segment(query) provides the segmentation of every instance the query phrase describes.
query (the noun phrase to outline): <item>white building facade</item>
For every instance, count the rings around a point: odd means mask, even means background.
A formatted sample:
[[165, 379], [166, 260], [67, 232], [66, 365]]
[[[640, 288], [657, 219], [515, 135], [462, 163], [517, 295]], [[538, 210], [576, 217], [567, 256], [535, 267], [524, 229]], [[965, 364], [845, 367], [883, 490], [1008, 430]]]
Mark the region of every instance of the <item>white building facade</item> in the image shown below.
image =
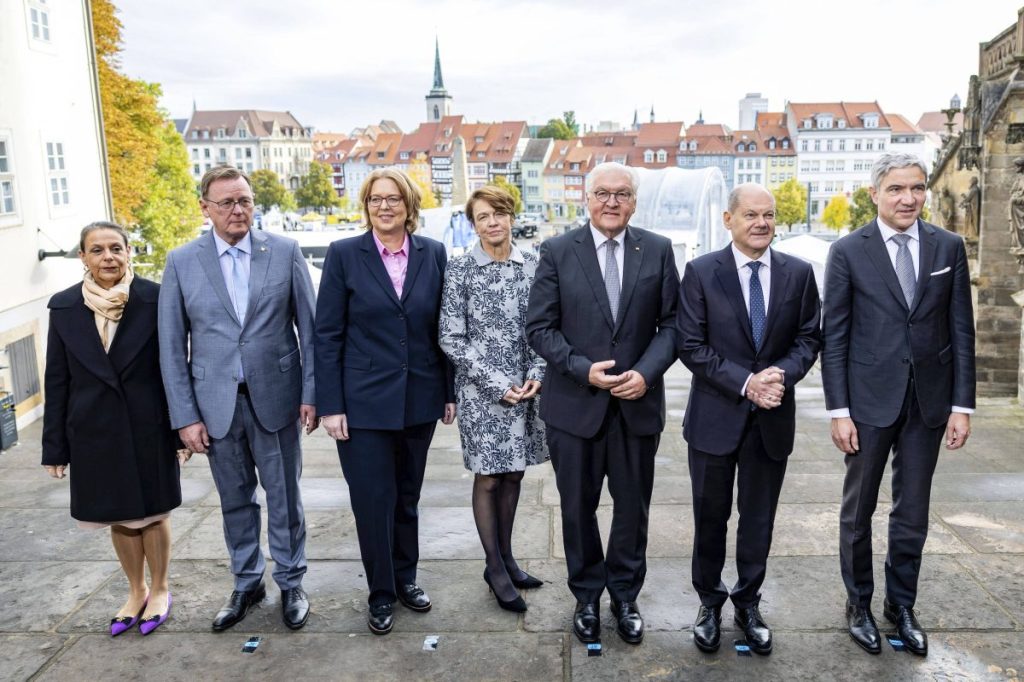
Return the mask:
[[[0, 29], [0, 70], [3, 86], [0, 101], [0, 268], [8, 282], [0, 299], [0, 395], [14, 397], [18, 425], [24, 425], [41, 416], [45, 340], [48, 329], [47, 299], [81, 279], [83, 267], [76, 257], [80, 230], [90, 222], [111, 219], [112, 211], [93, 43], [88, 0], [5, 0]], [[60, 257], [60, 251], [68, 251], [72, 258]]]

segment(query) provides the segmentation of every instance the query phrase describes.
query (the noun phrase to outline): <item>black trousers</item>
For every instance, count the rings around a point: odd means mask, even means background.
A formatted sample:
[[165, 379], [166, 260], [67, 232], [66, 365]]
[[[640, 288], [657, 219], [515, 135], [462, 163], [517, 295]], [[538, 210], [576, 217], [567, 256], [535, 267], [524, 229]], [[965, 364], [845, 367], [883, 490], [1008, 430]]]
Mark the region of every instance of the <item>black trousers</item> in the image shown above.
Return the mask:
[[[639, 436], [631, 433], [618, 408], [617, 401], [613, 398], [601, 430], [592, 438], [581, 438], [547, 425], [546, 434], [560, 497], [564, 545], [568, 574], [568, 586], [578, 601], [597, 603], [606, 587], [616, 601], [635, 601], [645, 581], [649, 507], [653, 487], [654, 459], [661, 435]], [[606, 475], [613, 502], [613, 515], [607, 550], [603, 550], [596, 513]]]
[[348, 486], [369, 593], [369, 605], [393, 603], [397, 600], [396, 585], [415, 583], [418, 558], [418, 503], [424, 476], [428, 449], [437, 423], [430, 423], [412, 426], [400, 431], [349, 429], [350, 440], [337, 442], [342, 469]]
[[[721, 607], [730, 597], [737, 609], [758, 605], [771, 545], [776, 511], [787, 465], [787, 459], [776, 460], [769, 457], [764, 450], [756, 411], [751, 413], [739, 446], [734, 452], [723, 455], [714, 455], [689, 447], [688, 457], [692, 488], [695, 537], [692, 561], [692, 583], [703, 605], [712, 608]], [[739, 515], [736, 542], [736, 557], [738, 580], [730, 592], [720, 579], [726, 556], [727, 523], [732, 511], [734, 480], [737, 484], [737, 510]]]
[[876, 508], [879, 488], [891, 450], [892, 454], [892, 507], [889, 516], [888, 551], [885, 565], [886, 595], [890, 603], [912, 607], [915, 603], [922, 554], [927, 535], [931, 484], [945, 427], [928, 428], [923, 422], [911, 380], [899, 417], [891, 426], [880, 428], [856, 422], [860, 449], [858, 454], [845, 456], [846, 472], [840, 518], [840, 559], [842, 576], [851, 602], [866, 607], [870, 606], [874, 588], [872, 562], [872, 516]]

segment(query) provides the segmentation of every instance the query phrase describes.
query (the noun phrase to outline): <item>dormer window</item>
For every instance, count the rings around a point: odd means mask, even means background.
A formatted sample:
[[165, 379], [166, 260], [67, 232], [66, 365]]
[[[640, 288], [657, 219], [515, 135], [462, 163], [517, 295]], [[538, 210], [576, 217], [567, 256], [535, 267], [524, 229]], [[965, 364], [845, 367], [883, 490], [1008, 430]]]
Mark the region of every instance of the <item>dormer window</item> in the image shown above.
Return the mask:
[[790, 146], [790, 142], [788, 138], [784, 138], [782, 141], [782, 148], [787, 150]]
[[756, 144], [752, 142], [750, 142], [747, 147], [748, 151], [752, 152], [756, 151]]
[[845, 119], [841, 118], [837, 120], [837, 128], [844, 129], [846, 128], [846, 123]]
[[698, 150], [697, 149], [698, 144], [696, 140], [691, 140], [689, 143], [689, 150], [694, 151]]
[[817, 128], [822, 129], [831, 129], [833, 126], [833, 117], [829, 114], [822, 114], [817, 117]]
[[482, 144], [484, 140], [484, 136], [476, 136], [475, 139], [475, 143], [478, 144]]
[[877, 114], [866, 114], [864, 117], [864, 128], [878, 128], [879, 119]]
[[408, 160], [410, 157], [410, 153], [408, 152], [401, 152], [400, 155], [400, 159], [404, 160]]
[[221, 139], [225, 137], [225, 129], [223, 128], [218, 128], [216, 132], [216, 138]]
[[657, 162], [662, 163], [667, 162], [667, 151], [663, 150], [658, 150], [657, 155]]
[[808, 118], [803, 120], [802, 125], [803, 128], [808, 129], [812, 128], [813, 124], [812, 119]]
[[646, 150], [644, 153], [644, 163], [652, 163], [654, 159], [654, 152], [650, 150]]
[[737, 152], [742, 152], [745, 150], [745, 146], [743, 143], [739, 143], [736, 147]]
[[776, 142], [775, 138], [770, 138], [768, 142], [768, 148], [772, 150], [776, 148]]

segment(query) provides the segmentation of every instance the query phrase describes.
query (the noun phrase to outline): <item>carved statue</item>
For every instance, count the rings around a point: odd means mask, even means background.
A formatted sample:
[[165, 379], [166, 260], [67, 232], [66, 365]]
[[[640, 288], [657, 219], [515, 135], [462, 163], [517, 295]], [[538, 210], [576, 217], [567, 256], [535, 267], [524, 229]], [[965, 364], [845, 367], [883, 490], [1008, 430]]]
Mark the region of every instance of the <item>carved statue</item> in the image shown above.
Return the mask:
[[943, 221], [942, 226], [951, 231], [955, 231], [956, 211], [956, 204], [953, 196], [948, 188], [943, 188], [939, 198], [938, 206], [939, 212]]
[[979, 185], [978, 177], [972, 177], [968, 191], [961, 195], [961, 200], [959, 206], [964, 209], [964, 213], [963, 228], [962, 232], [964, 237], [969, 240], [976, 240], [979, 234], [981, 199], [981, 191]]
[[1018, 175], [1011, 190], [1009, 207], [1010, 231], [1014, 247], [1018, 249], [1024, 248], [1024, 157], [1019, 157], [1014, 160]]

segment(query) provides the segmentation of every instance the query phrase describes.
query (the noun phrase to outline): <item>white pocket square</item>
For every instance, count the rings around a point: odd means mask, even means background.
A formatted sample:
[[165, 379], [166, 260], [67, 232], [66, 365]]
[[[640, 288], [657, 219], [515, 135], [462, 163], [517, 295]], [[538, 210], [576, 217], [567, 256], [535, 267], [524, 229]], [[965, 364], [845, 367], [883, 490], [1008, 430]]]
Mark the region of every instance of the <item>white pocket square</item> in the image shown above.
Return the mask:
[[930, 273], [930, 276], [934, 276], [944, 274], [950, 271], [951, 270], [951, 266], [946, 266], [946, 267], [938, 271], [937, 271]]

